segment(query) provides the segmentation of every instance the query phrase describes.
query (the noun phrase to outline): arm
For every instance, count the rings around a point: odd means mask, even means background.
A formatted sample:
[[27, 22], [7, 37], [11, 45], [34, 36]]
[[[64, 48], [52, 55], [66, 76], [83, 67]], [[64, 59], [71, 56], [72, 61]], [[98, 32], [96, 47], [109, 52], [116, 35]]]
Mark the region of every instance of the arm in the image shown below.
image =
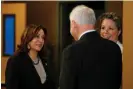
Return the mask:
[[59, 80], [60, 84], [60, 89], [76, 89], [76, 85], [77, 87], [76, 82], [77, 82], [76, 79], [76, 73], [77, 75], [76, 70], [76, 62], [74, 62], [75, 58], [73, 54], [71, 54], [73, 53], [69, 51], [71, 50], [66, 49], [68, 50], [64, 50], [62, 57], [61, 71], [60, 74], [60, 82]]
[[17, 64], [15, 59], [13, 58], [9, 58], [7, 63], [5, 75], [6, 89], [18, 89], [18, 66], [17, 65], [19, 64]]
[[118, 46], [113, 48], [115, 49], [111, 52], [113, 52], [112, 58], [113, 60], [112, 64], [113, 68], [111, 71], [110, 69], [111, 73], [114, 73], [114, 77], [113, 75], [111, 79], [113, 79], [111, 83], [115, 86], [115, 89], [119, 89], [121, 85], [122, 81], [122, 56], [120, 48]]
[[122, 85], [122, 55], [120, 50], [118, 48], [118, 51], [116, 51], [117, 53], [116, 57], [117, 56], [116, 62], [117, 70], [116, 69], [117, 74], [116, 78], [118, 78], [117, 82], [118, 80], [118, 87], [121, 87]]

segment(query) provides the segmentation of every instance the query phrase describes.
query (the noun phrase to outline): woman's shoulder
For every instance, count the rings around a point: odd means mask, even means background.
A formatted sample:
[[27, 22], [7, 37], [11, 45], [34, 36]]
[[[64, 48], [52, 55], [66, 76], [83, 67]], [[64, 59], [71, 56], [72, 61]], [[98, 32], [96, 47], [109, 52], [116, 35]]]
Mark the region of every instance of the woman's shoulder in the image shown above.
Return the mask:
[[25, 55], [25, 53], [24, 52], [20, 52], [18, 53], [13, 55], [9, 57], [8, 61], [13, 62], [19, 62]]
[[9, 57], [8, 61], [7, 62], [6, 70], [8, 71], [9, 69], [13, 70], [17, 71], [15, 70], [20, 70], [21, 66], [22, 67], [23, 53], [18, 53], [16, 54], [15, 54]]

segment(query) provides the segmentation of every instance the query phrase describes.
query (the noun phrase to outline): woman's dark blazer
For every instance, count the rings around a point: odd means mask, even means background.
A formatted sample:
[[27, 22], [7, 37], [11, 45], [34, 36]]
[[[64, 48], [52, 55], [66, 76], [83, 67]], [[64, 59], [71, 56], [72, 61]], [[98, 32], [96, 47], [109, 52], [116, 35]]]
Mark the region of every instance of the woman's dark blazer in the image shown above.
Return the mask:
[[55, 89], [55, 85], [53, 81], [52, 80], [50, 73], [51, 70], [50, 69], [48, 63], [47, 65], [47, 61], [41, 58], [43, 65], [44, 69], [45, 68], [47, 78], [46, 76], [46, 82], [43, 84], [42, 84], [39, 76], [35, 68], [31, 59], [28, 54], [24, 52], [21, 52], [9, 58], [9, 60], [8, 60], [5, 74], [6, 80], [5, 78], [6, 85], [6, 89]]

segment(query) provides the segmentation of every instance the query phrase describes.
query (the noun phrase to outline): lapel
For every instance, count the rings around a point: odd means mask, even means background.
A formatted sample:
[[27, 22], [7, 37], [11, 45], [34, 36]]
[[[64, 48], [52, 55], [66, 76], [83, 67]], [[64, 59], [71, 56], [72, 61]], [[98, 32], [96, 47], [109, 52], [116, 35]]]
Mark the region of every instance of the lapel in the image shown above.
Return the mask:
[[[28, 70], [26, 71], [31, 71], [31, 74], [28, 75], [30, 75], [34, 78], [32, 79], [36, 79], [34, 81], [36, 80], [41, 83], [41, 81], [40, 77], [37, 72], [35, 67], [34, 66], [34, 65], [31, 58], [30, 58], [28, 54], [25, 54], [24, 58], [26, 65], [28, 68], [27, 67]], [[47, 64], [44, 59], [41, 58], [42, 63], [45, 70], [47, 76]]]
[[48, 74], [47, 75], [48, 72], [48, 64], [46, 59], [44, 58], [42, 58], [40, 57], [41, 60], [44, 68], [45, 69], [46, 77]]

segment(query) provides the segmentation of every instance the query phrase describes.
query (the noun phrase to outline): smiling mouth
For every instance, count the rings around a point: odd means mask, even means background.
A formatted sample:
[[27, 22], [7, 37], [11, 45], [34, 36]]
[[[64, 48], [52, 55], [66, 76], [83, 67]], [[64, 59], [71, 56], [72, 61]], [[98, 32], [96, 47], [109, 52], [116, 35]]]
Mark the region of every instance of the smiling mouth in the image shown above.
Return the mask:
[[110, 35], [103, 35], [101, 36], [107, 39], [108, 39], [112, 36]]
[[42, 44], [40, 44], [36, 46], [42, 47]]

